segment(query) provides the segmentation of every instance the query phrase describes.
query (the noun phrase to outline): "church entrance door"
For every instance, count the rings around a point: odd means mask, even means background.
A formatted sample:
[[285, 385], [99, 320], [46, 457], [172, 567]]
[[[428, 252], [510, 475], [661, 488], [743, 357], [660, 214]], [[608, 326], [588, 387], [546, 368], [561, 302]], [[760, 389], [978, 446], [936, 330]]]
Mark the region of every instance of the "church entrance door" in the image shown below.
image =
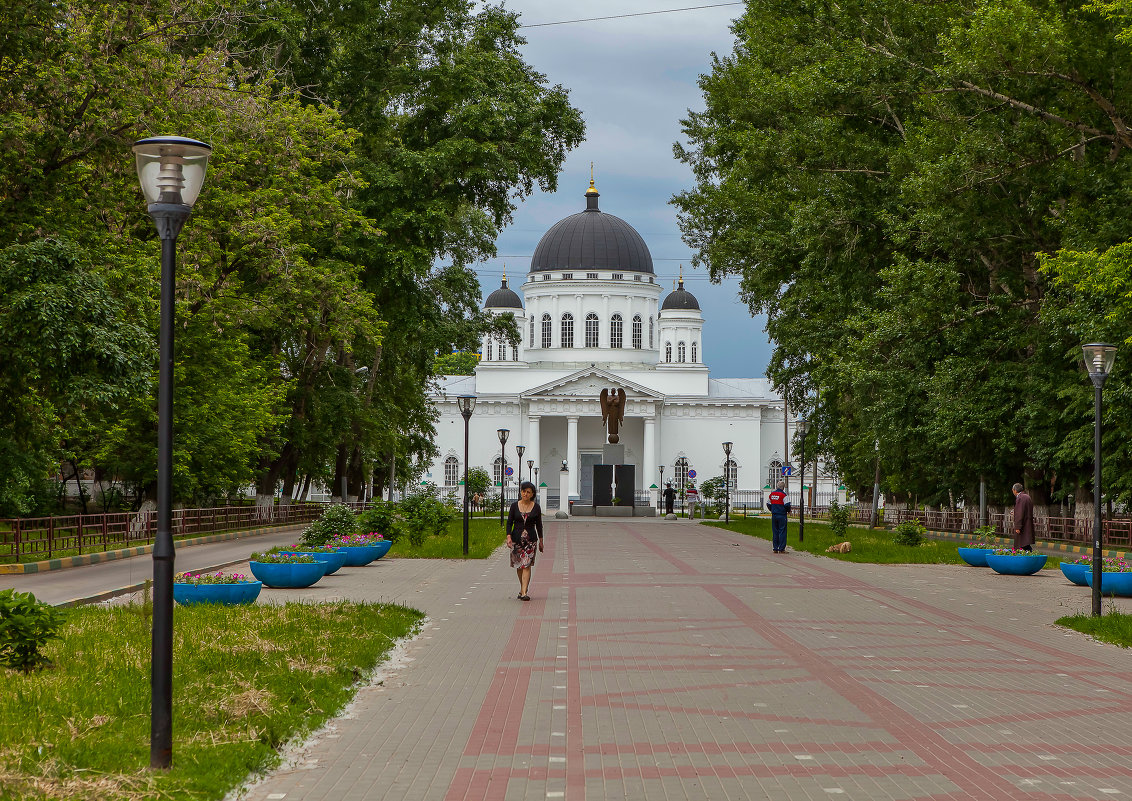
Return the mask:
[[602, 463], [602, 454], [598, 452], [581, 452], [579, 455], [581, 472], [579, 478], [579, 490], [580, 502], [584, 505], [592, 505], [593, 497], [593, 466]]

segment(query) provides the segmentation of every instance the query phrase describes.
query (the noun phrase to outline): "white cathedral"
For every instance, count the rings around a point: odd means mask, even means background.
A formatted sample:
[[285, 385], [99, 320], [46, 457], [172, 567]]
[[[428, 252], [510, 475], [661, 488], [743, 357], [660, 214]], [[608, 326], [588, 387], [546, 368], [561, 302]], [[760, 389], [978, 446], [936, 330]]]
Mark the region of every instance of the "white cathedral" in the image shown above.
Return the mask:
[[[514, 497], [516, 482], [537, 476], [543, 500], [552, 509], [587, 506], [593, 502], [593, 466], [601, 463], [606, 434], [598, 399], [602, 389], [625, 389], [624, 420], [619, 433], [626, 464], [634, 465], [636, 507], [656, 506], [656, 491], [670, 481], [678, 489], [726, 474], [737, 497], [753, 490], [746, 503], [761, 505], [762, 490], [777, 479], [793, 445], [794, 421], [784, 421], [784, 404], [766, 379], [711, 379], [702, 340], [704, 321], [697, 299], [682, 284], [666, 295], [655, 277], [650, 251], [639, 233], [625, 221], [599, 209], [599, 195], [591, 179], [585, 210], [564, 218], [550, 228], [537, 245], [519, 295], [504, 281], [486, 300], [485, 309], [496, 314], [513, 313], [523, 338], [518, 347], [485, 337], [474, 376], [443, 376], [433, 399], [439, 413], [437, 440], [439, 455], [428, 471], [428, 480], [456, 494], [464, 474], [464, 420], [457, 405], [459, 395], [475, 395], [476, 401], [469, 423], [469, 464], [485, 468], [498, 487], [503, 469], [498, 429], [508, 429], [506, 452], [508, 497]], [[723, 442], [732, 442], [730, 459], [725, 458]], [[830, 480], [819, 473], [819, 487]]]

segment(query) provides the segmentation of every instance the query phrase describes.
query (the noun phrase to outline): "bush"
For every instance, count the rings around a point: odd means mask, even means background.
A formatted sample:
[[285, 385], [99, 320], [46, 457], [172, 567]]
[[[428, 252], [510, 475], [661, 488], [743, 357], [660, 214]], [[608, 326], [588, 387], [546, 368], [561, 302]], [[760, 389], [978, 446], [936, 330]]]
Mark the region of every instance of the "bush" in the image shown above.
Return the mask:
[[336, 536], [343, 536], [357, 532], [357, 519], [354, 513], [343, 505], [337, 504], [331, 506], [324, 511], [321, 517], [305, 529], [301, 537], [302, 542], [307, 545], [323, 545]]
[[924, 537], [926, 530], [924, 526], [918, 522], [909, 520], [901, 523], [894, 530], [894, 542], [899, 545], [914, 547], [918, 546], [924, 541]]
[[829, 527], [835, 539], [842, 540], [846, 537], [849, 524], [850, 510], [848, 506], [843, 506], [834, 498], [831, 502], [829, 510]]
[[401, 532], [397, 525], [398, 517], [398, 504], [377, 500], [371, 503], [371, 508], [360, 513], [357, 518], [357, 530], [363, 533], [375, 532], [381, 534], [384, 538], [395, 542]]
[[28, 673], [51, 665], [52, 661], [40, 653], [40, 649], [48, 640], [60, 637], [58, 631], [63, 622], [63, 613], [53, 606], [37, 600], [33, 594], [8, 589], [0, 592], [0, 664]]
[[440, 535], [445, 533], [448, 525], [457, 515], [456, 509], [442, 502], [436, 496], [435, 487], [429, 486], [418, 493], [410, 496], [401, 502], [399, 526], [407, 537], [413, 547], [420, 547], [428, 535]]

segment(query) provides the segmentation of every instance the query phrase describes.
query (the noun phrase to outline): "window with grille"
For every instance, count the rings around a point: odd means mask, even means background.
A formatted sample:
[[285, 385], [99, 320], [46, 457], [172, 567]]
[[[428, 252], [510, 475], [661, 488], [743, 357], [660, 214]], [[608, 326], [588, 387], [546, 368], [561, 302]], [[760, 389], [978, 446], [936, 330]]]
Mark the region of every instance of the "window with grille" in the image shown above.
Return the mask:
[[637, 274], [634, 275], [634, 280], [638, 282], [640, 282], [642, 279], [641, 275]]
[[725, 477], [731, 492], [735, 492], [737, 489], [737, 465], [734, 459], [728, 459], [725, 465]]
[[698, 363], [698, 343], [694, 342], [691, 345], [691, 361], [694, 363]]
[[632, 345], [634, 349], [642, 349], [642, 319], [640, 315], [635, 315], [632, 324]]
[[613, 273], [611, 276], [612, 280], [622, 280], [623, 278], [623, 274], [621, 273]]
[[493, 464], [493, 483], [497, 486], [501, 486], [502, 478], [503, 474], [502, 457], [495, 457]]
[[535, 346], [535, 322], [533, 314], [530, 319], [529, 328], [529, 347], [534, 348]]
[[548, 348], [552, 347], [552, 319], [549, 313], [543, 313], [541, 324], [541, 347]]
[[686, 458], [682, 457], [676, 460], [674, 468], [675, 476], [674, 486], [678, 491], [684, 489], [688, 482], [688, 476], [689, 466]]
[[562, 279], [565, 280], [572, 280], [573, 278], [573, 274], [571, 273], [563, 273], [562, 275]]
[[683, 364], [686, 360], [686, 347], [684, 342], [679, 342], [677, 348], [678, 362]]
[[493, 361], [493, 341], [488, 339], [486, 354], [486, 361]]
[[594, 348], [598, 347], [599, 341], [599, 319], [596, 313], [589, 313], [585, 319], [585, 347], [590, 348]]
[[672, 347], [671, 343], [665, 343], [665, 362], [670, 363], [672, 362]]
[[615, 314], [611, 317], [610, 324], [610, 348], [623, 348], [623, 321], [620, 314]]
[[561, 317], [560, 344], [561, 348], [574, 348], [574, 322], [572, 314], [566, 313]]
[[445, 461], [444, 466], [444, 483], [446, 487], [456, 487], [459, 482], [459, 462], [457, 458], [453, 456], [449, 456]]
[[648, 323], [648, 346], [651, 350], [654, 346], [654, 319], [650, 315]]
[[587, 279], [590, 279], [595, 280], [599, 278], [599, 274], [595, 272], [591, 272], [586, 274]]
[[546, 281], [551, 279], [552, 278], [551, 274], [545, 272], [542, 276], [541, 280]]
[[767, 484], [772, 488], [776, 488], [778, 483], [783, 478], [782, 473], [783, 464], [780, 460], [774, 459], [769, 463]]

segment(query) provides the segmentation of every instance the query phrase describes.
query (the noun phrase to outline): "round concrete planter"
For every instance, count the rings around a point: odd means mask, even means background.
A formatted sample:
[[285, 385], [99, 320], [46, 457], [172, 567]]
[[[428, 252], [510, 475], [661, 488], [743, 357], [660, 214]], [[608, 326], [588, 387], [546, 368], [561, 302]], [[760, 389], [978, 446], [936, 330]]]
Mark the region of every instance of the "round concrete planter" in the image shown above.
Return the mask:
[[303, 550], [283, 552], [287, 554], [302, 555], [308, 555], [320, 561], [327, 561], [329, 566], [324, 575], [332, 575], [346, 564], [347, 554], [341, 549], [332, 553], [311, 551], [301, 551]]
[[1088, 579], [1092, 571], [1092, 566], [1088, 564], [1076, 564], [1061, 562], [1060, 569], [1064, 576], [1072, 583], [1079, 586], [1090, 586]]
[[997, 573], [1007, 575], [1025, 576], [1034, 574], [1041, 570], [1049, 559], [1045, 554], [1023, 555], [997, 555], [993, 553], [989, 553], [986, 558], [988, 566]]
[[206, 603], [216, 603], [226, 605], [249, 604], [254, 602], [262, 589], [262, 583], [257, 580], [231, 584], [199, 584], [173, 583], [173, 594], [175, 602], [182, 605], [190, 605]]
[[305, 588], [313, 585], [325, 575], [329, 562], [322, 560], [311, 563], [264, 563], [252, 561], [249, 565], [252, 574], [266, 586], [273, 588]]
[[341, 546], [341, 550], [347, 552], [345, 566], [365, 566], [385, 555], [392, 546], [392, 540], [380, 540], [370, 545], [354, 546]]
[[[1102, 595], [1114, 595], [1124, 597], [1132, 597], [1132, 573], [1114, 572], [1101, 572], [1101, 586], [1100, 590]], [[1090, 566], [1089, 572], [1085, 575], [1089, 587], [1093, 587], [1093, 577]]]
[[991, 549], [972, 547], [958, 547], [958, 553], [961, 559], [968, 564], [974, 566], [987, 567], [987, 554], [991, 552]]

